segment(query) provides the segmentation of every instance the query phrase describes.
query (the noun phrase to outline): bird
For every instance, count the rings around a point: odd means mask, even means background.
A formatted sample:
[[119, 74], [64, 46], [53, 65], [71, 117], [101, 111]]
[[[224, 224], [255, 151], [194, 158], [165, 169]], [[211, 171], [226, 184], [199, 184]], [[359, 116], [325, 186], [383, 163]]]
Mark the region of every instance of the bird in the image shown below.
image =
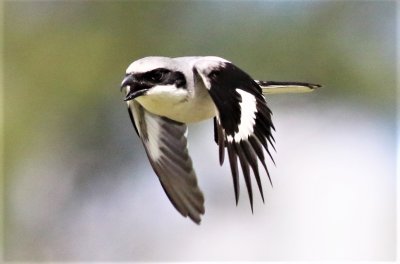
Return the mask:
[[150, 163], [171, 203], [182, 216], [190, 218], [193, 222], [200, 224], [202, 215], [205, 213], [204, 196], [199, 187], [196, 175], [187, 146], [188, 124], [213, 118], [214, 128], [214, 139], [218, 147], [220, 165], [223, 165], [227, 153], [232, 176], [236, 205], [239, 199], [239, 168], [241, 168], [250, 202], [251, 209], [253, 212], [253, 196], [251, 172], [254, 175], [263, 203], [264, 199], [259, 164], [265, 171], [272, 186], [272, 182], [266, 163], [265, 152], [272, 161], [271, 148], [275, 150], [272, 132], [275, 128], [272, 121], [272, 113], [266, 102], [265, 95], [277, 93], [292, 93], [313, 91], [321, 85], [303, 82], [287, 82], [255, 80], [247, 73], [228, 60], [215, 56], [198, 56], [172, 57], [150, 56], [136, 60], [129, 65], [121, 83], [120, 88], [128, 108], [128, 112], [135, 130], [141, 140]]

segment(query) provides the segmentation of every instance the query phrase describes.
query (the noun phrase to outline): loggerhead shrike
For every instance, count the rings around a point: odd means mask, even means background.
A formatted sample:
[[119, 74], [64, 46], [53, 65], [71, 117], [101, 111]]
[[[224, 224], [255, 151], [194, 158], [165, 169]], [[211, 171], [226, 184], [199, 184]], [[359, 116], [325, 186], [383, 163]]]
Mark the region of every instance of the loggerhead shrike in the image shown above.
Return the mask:
[[238, 161], [243, 173], [252, 209], [253, 211], [253, 198], [250, 171], [254, 174], [263, 202], [264, 200], [258, 165], [258, 161], [262, 164], [272, 185], [265, 161], [264, 150], [271, 157], [269, 146], [273, 147], [274, 139], [271, 132], [274, 128], [271, 118], [271, 111], [267, 105], [264, 94], [311, 91], [320, 86], [312, 83], [261, 81], [255, 80], [231, 62], [219, 57], [207, 56], [203, 57], [146, 57], [130, 63], [120, 87], [124, 92], [130, 117], [136, 131], [142, 141], [150, 162], [161, 183], [163, 189], [174, 206], [184, 217], [188, 217], [199, 224], [204, 213], [204, 197], [198, 186], [196, 176], [187, 147], [187, 124], [213, 118], [215, 140], [219, 147], [219, 163], [223, 165], [226, 148], [232, 173], [236, 203], [238, 203], [239, 194]]

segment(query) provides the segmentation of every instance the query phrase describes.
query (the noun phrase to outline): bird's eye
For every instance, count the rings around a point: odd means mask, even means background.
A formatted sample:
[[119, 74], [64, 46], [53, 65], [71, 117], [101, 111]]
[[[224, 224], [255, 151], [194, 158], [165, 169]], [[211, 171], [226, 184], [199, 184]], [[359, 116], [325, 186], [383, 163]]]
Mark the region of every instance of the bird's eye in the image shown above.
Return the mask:
[[152, 72], [152, 73], [150, 77], [150, 80], [154, 82], [158, 82], [162, 81], [164, 76], [164, 72], [162, 71], [156, 71]]

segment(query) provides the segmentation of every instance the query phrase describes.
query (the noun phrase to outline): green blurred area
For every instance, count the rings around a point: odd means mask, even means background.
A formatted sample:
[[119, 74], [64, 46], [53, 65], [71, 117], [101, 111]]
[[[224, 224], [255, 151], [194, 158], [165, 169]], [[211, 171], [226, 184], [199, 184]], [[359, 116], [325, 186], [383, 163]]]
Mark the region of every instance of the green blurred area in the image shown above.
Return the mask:
[[[73, 162], [92, 157], [87, 169], [94, 171], [118, 167], [131, 157], [121, 157], [131, 151], [132, 145], [125, 146], [134, 134], [118, 86], [129, 63], [139, 58], [151, 55], [169, 56], [204, 55], [216, 55], [234, 62], [257, 79], [305, 81], [323, 84], [323, 88], [318, 93], [318, 100], [322, 104], [329, 101], [346, 102], [362, 109], [359, 115], [368, 114], [364, 110], [372, 111], [380, 118], [387, 120], [387, 125], [394, 130], [396, 99], [396, 1], [375, 2], [345, 1], [311, 2], [266, 2], [134, 1], [92, 1], [54, 2], [50, 1], [18, 2], [6, 1], [4, 13], [4, 59], [5, 165], [6, 193], [15, 187], [12, 179], [21, 173], [20, 168], [31, 162], [43, 162], [44, 166], [56, 163], [74, 169]], [[19, 228], [12, 217], [12, 206], [8, 206], [6, 196], [7, 229]]]

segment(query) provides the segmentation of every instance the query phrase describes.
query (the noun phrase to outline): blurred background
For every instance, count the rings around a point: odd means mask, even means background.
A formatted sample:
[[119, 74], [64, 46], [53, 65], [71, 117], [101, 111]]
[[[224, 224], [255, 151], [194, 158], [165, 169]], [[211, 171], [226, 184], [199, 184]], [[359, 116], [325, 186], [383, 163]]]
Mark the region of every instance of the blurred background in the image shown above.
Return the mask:
[[[396, 1], [258, 2], [105, 1], [39, 2], [4, 2], [4, 69], [5, 171], [4, 257], [10, 261], [160, 261], [257, 260], [261, 261], [322, 260], [395, 260], [396, 238]], [[176, 56], [195, 55], [215, 55], [229, 59], [257, 79], [284, 81], [304, 81], [322, 84], [323, 88], [311, 94], [275, 95], [267, 98], [276, 128], [276, 167], [269, 163], [274, 187], [269, 186], [266, 174], [263, 180], [266, 202], [256, 193], [254, 213], [252, 215], [243, 180], [239, 205], [235, 204], [229, 164], [219, 165], [211, 120], [191, 125], [189, 129], [189, 148], [205, 200], [206, 211], [200, 227], [181, 216], [169, 202], [148, 162], [143, 147], [130, 122], [119, 86], [126, 68], [132, 61], [148, 55]]]

